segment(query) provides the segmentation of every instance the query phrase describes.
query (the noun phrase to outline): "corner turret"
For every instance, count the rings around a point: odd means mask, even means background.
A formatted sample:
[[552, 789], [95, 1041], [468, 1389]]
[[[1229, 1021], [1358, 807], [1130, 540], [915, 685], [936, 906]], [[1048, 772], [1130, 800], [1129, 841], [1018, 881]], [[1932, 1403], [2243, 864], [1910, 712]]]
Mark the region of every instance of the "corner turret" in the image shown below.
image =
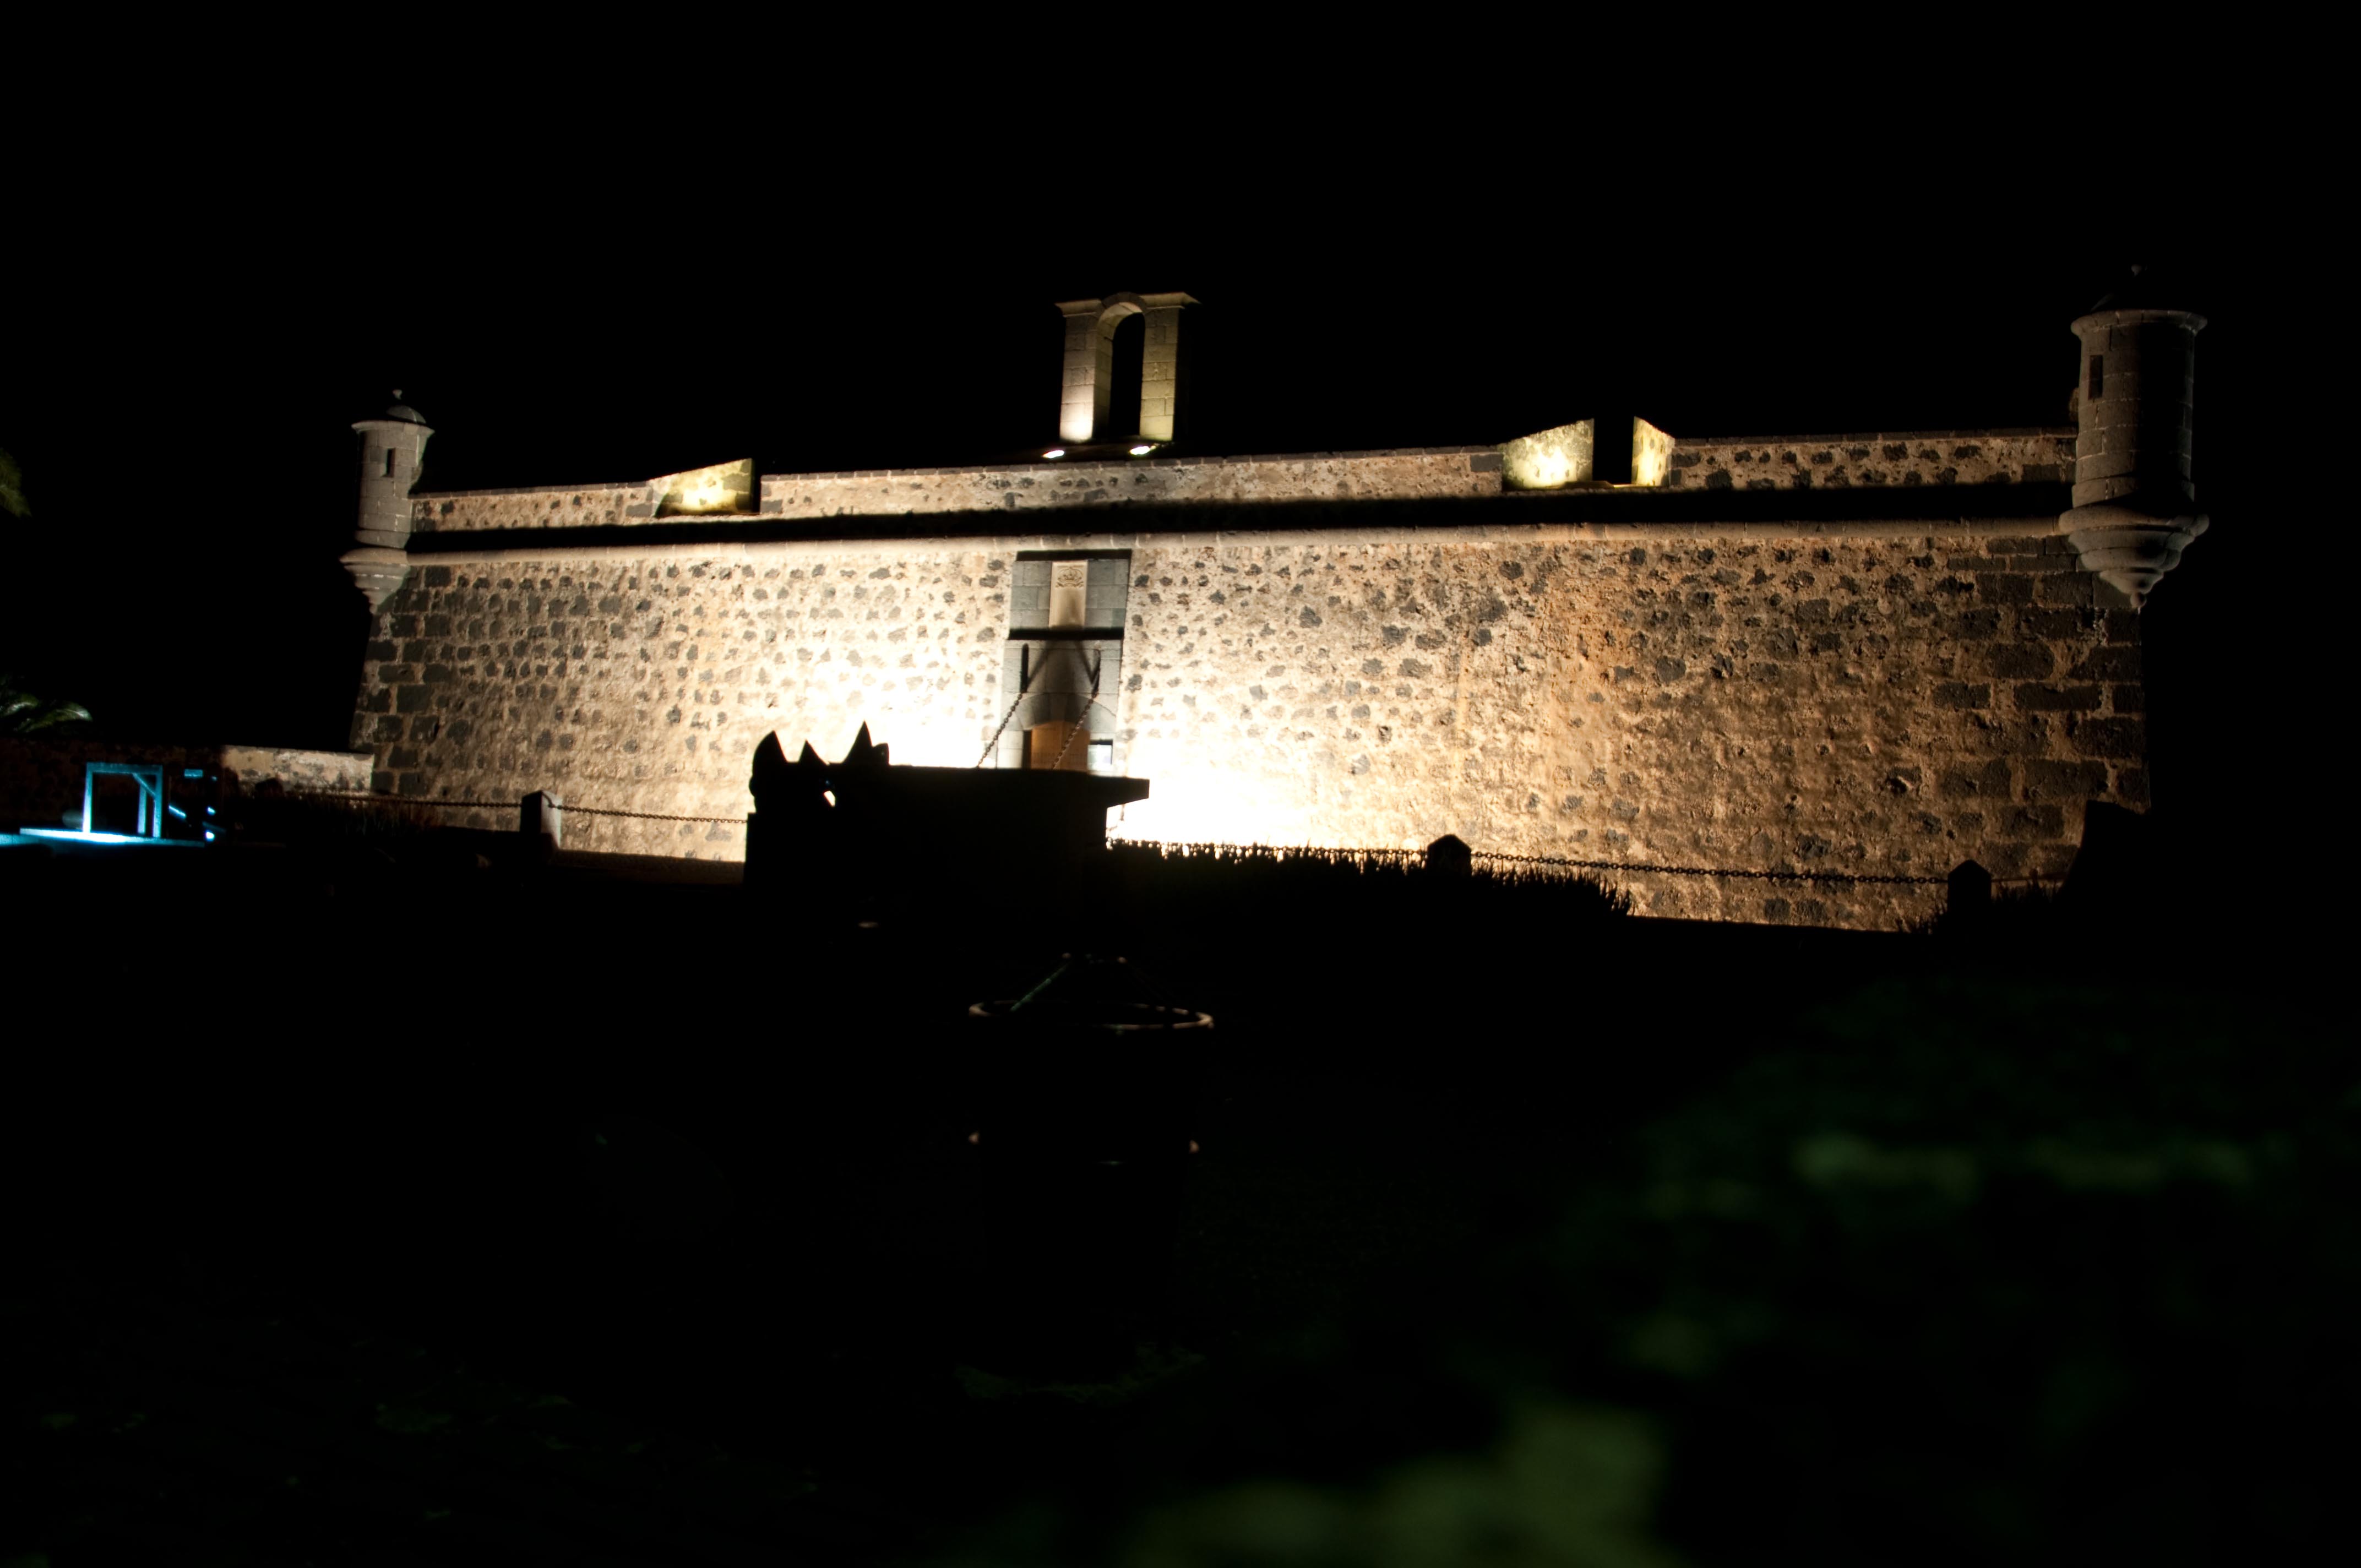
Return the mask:
[[2081, 373], [2075, 398], [2078, 430], [2072, 509], [2059, 520], [2085, 568], [2127, 595], [2136, 609], [2209, 522], [2195, 508], [2191, 471], [2194, 337], [2206, 320], [2194, 313], [2167, 306], [2138, 267], [2125, 282], [2071, 324], [2082, 343]]
[[357, 546], [341, 558], [373, 610], [381, 607], [401, 586], [409, 569], [405, 550], [410, 535], [410, 492], [421, 476], [423, 448], [433, 433], [417, 412], [401, 402], [401, 391], [395, 389], [393, 404], [380, 416], [355, 422], [359, 466], [355, 537]]

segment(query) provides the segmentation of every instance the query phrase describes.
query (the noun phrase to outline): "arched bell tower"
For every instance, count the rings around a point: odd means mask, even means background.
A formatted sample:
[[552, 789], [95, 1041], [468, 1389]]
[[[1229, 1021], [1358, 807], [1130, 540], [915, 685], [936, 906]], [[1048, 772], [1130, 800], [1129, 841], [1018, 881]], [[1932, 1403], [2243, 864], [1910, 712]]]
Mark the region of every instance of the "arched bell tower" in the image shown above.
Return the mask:
[[[1060, 302], [1058, 307], [1067, 320], [1059, 433], [1060, 442], [1077, 446], [1135, 438], [1156, 444], [1175, 440], [1181, 370], [1178, 320], [1181, 308], [1199, 302], [1186, 293], [1118, 294], [1101, 299]], [[1146, 316], [1138, 432], [1121, 432], [1106, 428], [1112, 402], [1115, 334], [1121, 323], [1134, 313]]]
[[410, 493], [421, 475], [423, 448], [433, 433], [416, 411], [403, 404], [396, 389], [392, 405], [380, 416], [354, 422], [358, 451], [358, 484], [355, 536], [357, 545], [341, 558], [374, 611], [398, 589], [409, 572], [405, 550], [410, 535]]
[[2125, 282], [2071, 324], [2083, 347], [2075, 402], [2078, 427], [2072, 508], [2059, 520], [2084, 566], [2140, 605], [2209, 521], [2196, 508], [2191, 477], [2194, 336], [2207, 323], [2202, 315], [2171, 306], [2136, 266]]

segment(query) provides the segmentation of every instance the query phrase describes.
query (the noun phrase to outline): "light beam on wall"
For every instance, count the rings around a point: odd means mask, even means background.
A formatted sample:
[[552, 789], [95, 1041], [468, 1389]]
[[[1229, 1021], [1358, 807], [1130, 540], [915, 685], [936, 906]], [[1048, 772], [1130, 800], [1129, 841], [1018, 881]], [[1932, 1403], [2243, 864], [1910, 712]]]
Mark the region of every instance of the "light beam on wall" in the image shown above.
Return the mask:
[[657, 477], [650, 483], [656, 499], [656, 517], [745, 513], [754, 512], [755, 475], [753, 460], [749, 458]]
[[1126, 836], [1178, 842], [1210, 842], [1296, 846], [1317, 841], [1310, 822], [1301, 808], [1291, 809], [1243, 789], [1238, 779], [1213, 766], [1180, 762], [1143, 740], [1136, 745], [1127, 773], [1157, 781], [1152, 798], [1126, 806], [1124, 819]]
[[[1609, 480], [1621, 471], [1620, 466], [1601, 460], [1620, 455], [1618, 452], [1601, 453], [1597, 443], [1605, 438], [1621, 443], [1623, 421], [1610, 422], [1617, 427], [1609, 436], [1600, 435], [1598, 420], [1583, 420], [1500, 444], [1504, 482], [1510, 489], [1545, 489], [1599, 481], [1603, 473]], [[1644, 420], [1631, 419], [1629, 422], [1629, 481], [1615, 481], [1643, 487], [1663, 486], [1669, 472], [1675, 438]]]

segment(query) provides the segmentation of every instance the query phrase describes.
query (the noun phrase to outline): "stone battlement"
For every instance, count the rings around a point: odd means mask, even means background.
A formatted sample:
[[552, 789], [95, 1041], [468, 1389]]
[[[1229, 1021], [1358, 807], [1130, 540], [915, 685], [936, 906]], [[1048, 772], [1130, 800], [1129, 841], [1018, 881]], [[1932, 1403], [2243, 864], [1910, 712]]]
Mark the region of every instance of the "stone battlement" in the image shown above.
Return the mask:
[[[1264, 502], [1305, 499], [1380, 499], [1500, 493], [1498, 450], [1489, 446], [1228, 457], [1182, 457], [767, 475], [759, 479], [759, 510], [734, 514], [749, 518], [823, 519], [1148, 503]], [[527, 528], [642, 525], [660, 521], [667, 478], [635, 483], [417, 495], [412, 498], [412, 532], [449, 532]]]
[[1770, 437], [1722, 437], [1680, 440], [1674, 444], [1665, 485], [1674, 488], [1782, 489], [2066, 483], [2074, 472], [2076, 429], [2053, 428], [1857, 433]]
[[[1232, 456], [1191, 456], [767, 475], [753, 480], [749, 510], [696, 510], [712, 521], [911, 516], [1118, 506], [1258, 505], [1309, 501], [1366, 501], [1492, 496], [1549, 486], [1518, 485], [1503, 472], [1502, 455], [1510, 444]], [[2059, 483], [2070, 477], [2074, 437], [2071, 428], [1674, 439], [1662, 488], [1789, 489]], [[666, 507], [687, 475], [646, 481], [420, 494], [412, 498], [412, 534], [645, 526], [693, 514]]]

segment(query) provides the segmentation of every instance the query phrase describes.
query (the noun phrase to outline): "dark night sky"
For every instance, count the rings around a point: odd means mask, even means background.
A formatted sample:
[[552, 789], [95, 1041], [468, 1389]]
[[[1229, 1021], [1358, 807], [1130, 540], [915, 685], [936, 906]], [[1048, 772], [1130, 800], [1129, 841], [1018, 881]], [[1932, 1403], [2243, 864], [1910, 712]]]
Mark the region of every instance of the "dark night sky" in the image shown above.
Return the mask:
[[434, 426], [425, 488], [634, 478], [752, 454], [764, 471], [958, 462], [1038, 446], [1052, 433], [1061, 298], [1176, 288], [1191, 292], [1192, 447], [1234, 453], [1496, 441], [1620, 405], [1683, 436], [2062, 422], [2077, 353], [2068, 325], [2132, 258], [2177, 271], [2213, 323], [2200, 339], [2197, 480], [2214, 525], [2148, 610], [2159, 805], [2211, 806], [2240, 784], [2223, 742], [2263, 721], [2259, 695], [2214, 659], [2284, 568], [2263, 520], [2290, 478], [2267, 460], [2276, 280], [2301, 270], [2238, 146], [2180, 121], [2115, 201], [2091, 202], [2070, 137], [2023, 146], [1900, 138], [1864, 157], [1834, 115], [1727, 153], [1721, 121], [1646, 137], [1583, 133], [1565, 154], [1538, 155], [1547, 117], [1455, 126], [1382, 115], [1344, 158], [1334, 124], [1233, 125], [1185, 159], [1085, 180], [1042, 170], [1025, 148], [1047, 122], [990, 126], [916, 155], [907, 118], [875, 131], [756, 116], [708, 130], [587, 130], [524, 112], [473, 146], [422, 131], [310, 145], [286, 124], [195, 125], [187, 138], [37, 167], [15, 236], [19, 323], [0, 376], [0, 442], [21, 458], [35, 508], [6, 572], [0, 660], [127, 734], [341, 745], [365, 617], [335, 557], [350, 543], [350, 422], [398, 387]]

